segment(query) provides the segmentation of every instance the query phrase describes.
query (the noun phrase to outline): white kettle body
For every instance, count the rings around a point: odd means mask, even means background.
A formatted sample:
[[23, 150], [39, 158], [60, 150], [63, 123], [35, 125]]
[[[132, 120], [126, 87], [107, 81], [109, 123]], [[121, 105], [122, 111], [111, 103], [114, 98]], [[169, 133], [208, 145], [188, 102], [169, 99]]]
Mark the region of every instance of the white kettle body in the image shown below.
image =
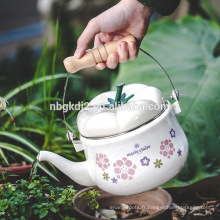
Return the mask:
[[120, 195], [129, 195], [143, 192], [159, 186], [167, 182], [177, 175], [182, 169], [187, 159], [188, 151], [188, 144], [187, 139], [182, 129], [177, 120], [171, 104], [167, 100], [167, 108], [155, 119], [151, 122], [141, 126], [129, 132], [116, 136], [106, 138], [94, 139], [86, 138], [81, 136], [80, 138], [83, 145], [88, 164], [89, 173], [94, 183], [100, 188], [109, 193]]
[[[38, 161], [49, 161], [77, 183], [86, 186], [92, 186], [96, 185], [101, 189], [109, 193], [119, 195], [128, 195], [140, 193], [154, 188], [160, 186], [175, 177], [183, 168], [188, 156], [188, 144], [187, 139], [175, 115], [181, 112], [176, 92], [172, 95], [176, 101], [172, 104], [168, 101], [164, 101], [162, 93], [156, 88], [140, 84], [133, 84], [125, 86], [122, 93], [123, 83], [118, 86], [119, 92], [112, 91], [101, 94], [91, 101], [92, 106], [104, 104], [108, 101], [113, 102], [119, 97], [123, 104], [112, 110], [104, 108], [84, 109], [80, 111], [77, 117], [77, 123], [80, 134], [80, 142], [76, 142], [72, 140], [76, 151], [85, 150], [86, 161], [78, 163], [69, 161], [62, 157], [53, 153], [45, 151], [41, 151], [38, 156]], [[130, 106], [141, 105], [149, 108], [153, 104], [155, 106], [162, 104], [163, 109], [156, 109], [144, 111], [137, 109], [134, 111], [127, 110]], [[122, 111], [121, 107], [127, 107]]]

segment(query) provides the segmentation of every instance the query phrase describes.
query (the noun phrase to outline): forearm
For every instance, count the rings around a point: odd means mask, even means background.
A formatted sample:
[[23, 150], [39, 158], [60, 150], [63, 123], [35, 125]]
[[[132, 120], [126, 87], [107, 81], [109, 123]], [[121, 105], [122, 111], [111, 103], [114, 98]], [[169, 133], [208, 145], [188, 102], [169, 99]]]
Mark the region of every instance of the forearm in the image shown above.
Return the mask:
[[175, 10], [179, 4], [180, 2], [180, 0], [137, 0], [140, 2], [144, 5], [151, 9], [152, 10], [158, 12], [160, 15], [165, 16], [172, 14]]

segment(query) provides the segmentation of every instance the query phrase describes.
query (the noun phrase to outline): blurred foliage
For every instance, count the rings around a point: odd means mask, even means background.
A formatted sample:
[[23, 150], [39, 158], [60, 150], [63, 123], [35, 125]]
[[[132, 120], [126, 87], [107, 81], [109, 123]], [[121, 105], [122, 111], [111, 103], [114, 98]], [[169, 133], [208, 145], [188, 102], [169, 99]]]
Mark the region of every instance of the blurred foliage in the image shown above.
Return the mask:
[[216, 22], [220, 23], [220, 16], [218, 12], [211, 2], [209, 1], [211, 0], [189, 0], [190, 5], [189, 12], [192, 15], [200, 15], [206, 19], [211, 19]]
[[[59, 37], [59, 23], [57, 20], [56, 27], [56, 44], [52, 56], [48, 56], [47, 49], [47, 41], [46, 41], [40, 58], [37, 64], [35, 73], [31, 80], [20, 85], [9, 91], [4, 95], [4, 99], [8, 101], [11, 104], [8, 108], [15, 118], [16, 127], [12, 125], [11, 121], [6, 112], [1, 116], [0, 125], [1, 129], [0, 136], [1, 141], [0, 144], [0, 154], [1, 164], [6, 165], [15, 162], [20, 162], [22, 158], [31, 163], [41, 149], [53, 151], [64, 156], [65, 157], [75, 161], [80, 161], [84, 159], [84, 153], [76, 153], [72, 144], [67, 141], [66, 134], [65, 123], [63, 119], [62, 111], [57, 111], [53, 109], [50, 109], [50, 104], [58, 102], [62, 104], [63, 85], [67, 74], [63, 73], [55, 74]], [[70, 95], [67, 97], [74, 103], [83, 100], [86, 90], [80, 77], [75, 75], [71, 75], [70, 80]], [[67, 115], [68, 125], [72, 131], [76, 128], [75, 119], [76, 110]], [[60, 83], [62, 83], [62, 90], [59, 90]], [[72, 94], [78, 94], [73, 96]]]
[[[220, 131], [220, 88], [219, 84], [220, 78], [220, 59], [219, 54], [214, 54], [220, 38], [220, 27], [214, 21], [207, 21], [199, 17], [194, 17], [186, 16], [176, 23], [167, 19], [156, 22], [150, 26], [147, 36], [142, 43], [141, 47], [148, 52], [159, 61], [169, 74], [175, 86], [180, 92], [180, 104], [183, 112], [177, 117], [187, 136], [189, 143], [189, 155], [187, 163], [183, 171], [172, 181], [167, 185], [180, 185], [195, 181], [209, 175], [220, 174], [220, 139], [219, 135]], [[129, 62], [121, 66], [118, 77], [114, 83], [113, 87], [120, 82], [131, 83], [141, 83], [152, 86], [156, 86], [163, 92], [164, 96], [168, 98], [172, 88], [163, 72], [155, 62], [140, 52], [138, 59], [134, 62]]]

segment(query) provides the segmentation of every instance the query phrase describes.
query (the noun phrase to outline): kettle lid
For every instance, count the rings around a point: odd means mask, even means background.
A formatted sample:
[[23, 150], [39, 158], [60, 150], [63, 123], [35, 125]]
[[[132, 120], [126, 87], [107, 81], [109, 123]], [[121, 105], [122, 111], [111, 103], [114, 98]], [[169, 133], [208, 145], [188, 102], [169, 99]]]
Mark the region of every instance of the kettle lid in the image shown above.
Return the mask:
[[120, 83], [122, 84], [117, 85], [117, 91], [111, 91], [103, 93], [99, 95], [92, 99], [88, 106], [84, 108], [78, 113], [77, 120], [77, 124], [79, 131], [81, 135], [87, 138], [102, 138], [109, 137], [117, 135], [133, 130], [138, 127], [146, 123], [151, 121], [159, 115], [164, 109], [165, 101], [161, 92], [157, 88], [140, 84], [132, 84], [124, 86], [124, 83]]

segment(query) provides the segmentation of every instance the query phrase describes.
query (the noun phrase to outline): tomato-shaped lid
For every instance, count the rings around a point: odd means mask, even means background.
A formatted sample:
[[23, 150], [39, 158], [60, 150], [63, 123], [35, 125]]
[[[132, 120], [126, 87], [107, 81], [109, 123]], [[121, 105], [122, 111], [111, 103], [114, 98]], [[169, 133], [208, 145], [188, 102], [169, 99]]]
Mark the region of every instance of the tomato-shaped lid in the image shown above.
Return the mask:
[[124, 86], [124, 83], [120, 83], [122, 84], [117, 85], [117, 91], [111, 91], [103, 93], [99, 95], [92, 99], [88, 106], [80, 111], [77, 117], [77, 123], [80, 134], [85, 137], [90, 138], [100, 138], [112, 136], [121, 134], [133, 130], [138, 127], [146, 123], [151, 121], [157, 117], [163, 110], [165, 108], [164, 103], [164, 99], [161, 93], [157, 88], [140, 84], [132, 84]]

